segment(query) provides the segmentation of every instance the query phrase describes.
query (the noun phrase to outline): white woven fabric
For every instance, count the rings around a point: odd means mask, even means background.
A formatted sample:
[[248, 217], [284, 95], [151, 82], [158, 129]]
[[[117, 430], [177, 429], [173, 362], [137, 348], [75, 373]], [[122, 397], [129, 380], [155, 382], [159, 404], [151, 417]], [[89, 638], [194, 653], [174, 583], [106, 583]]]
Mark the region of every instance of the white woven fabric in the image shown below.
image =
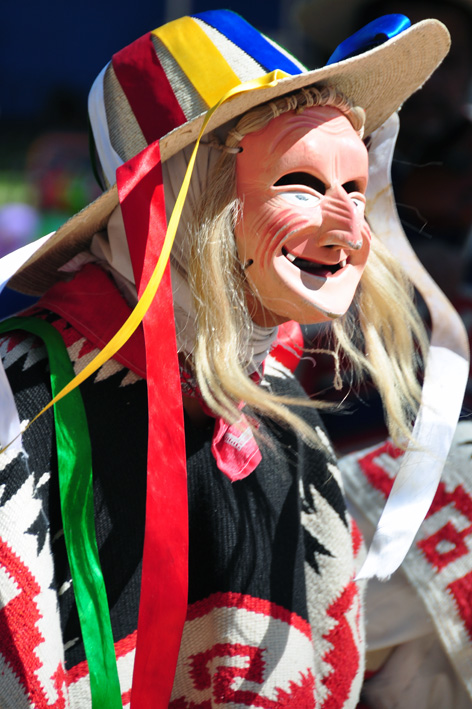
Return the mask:
[[[3, 366], [0, 361], [0, 446], [4, 446], [13, 441], [10, 449], [14, 451], [22, 448], [20, 423], [11, 388], [5, 374]], [[0, 261], [0, 295], [11, 276], [34, 254], [34, 252], [45, 243], [52, 234], [48, 234], [40, 239], [24, 246], [19, 249], [4, 256]]]
[[[395, 649], [383, 670], [369, 683], [372, 706], [391, 709], [400, 706], [404, 709], [457, 709], [472, 706], [472, 646], [470, 604], [472, 593], [472, 488], [471, 482], [472, 458], [472, 421], [461, 421], [457, 427], [439, 488], [430, 511], [420, 528], [401, 568], [385, 583], [369, 581], [365, 602], [368, 650]], [[350, 512], [369, 540], [385, 502], [385, 492], [399, 471], [403, 457], [388, 442], [347, 456], [339, 461]]]

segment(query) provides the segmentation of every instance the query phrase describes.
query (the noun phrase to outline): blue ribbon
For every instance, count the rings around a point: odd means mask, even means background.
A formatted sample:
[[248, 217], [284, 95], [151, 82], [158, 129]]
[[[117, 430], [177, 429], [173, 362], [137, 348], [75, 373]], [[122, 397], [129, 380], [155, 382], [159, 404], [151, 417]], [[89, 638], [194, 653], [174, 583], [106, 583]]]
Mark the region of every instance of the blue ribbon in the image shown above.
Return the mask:
[[390, 14], [381, 17], [371, 22], [343, 41], [335, 50], [328, 60], [327, 65], [333, 64], [360, 54], [372, 49], [382, 44], [388, 40], [396, 36], [408, 28], [411, 24], [410, 20], [405, 15], [399, 14]]

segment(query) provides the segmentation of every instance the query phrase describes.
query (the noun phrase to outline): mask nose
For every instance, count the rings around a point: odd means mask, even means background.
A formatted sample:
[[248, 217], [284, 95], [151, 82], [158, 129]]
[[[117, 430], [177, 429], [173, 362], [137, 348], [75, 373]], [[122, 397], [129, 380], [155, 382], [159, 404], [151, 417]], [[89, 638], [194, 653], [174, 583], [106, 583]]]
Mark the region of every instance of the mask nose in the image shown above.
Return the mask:
[[326, 247], [333, 247], [356, 251], [360, 250], [363, 244], [362, 227], [364, 216], [364, 206], [360, 200], [356, 201], [339, 185], [331, 189], [323, 198], [322, 211], [322, 233], [319, 240], [319, 246]]

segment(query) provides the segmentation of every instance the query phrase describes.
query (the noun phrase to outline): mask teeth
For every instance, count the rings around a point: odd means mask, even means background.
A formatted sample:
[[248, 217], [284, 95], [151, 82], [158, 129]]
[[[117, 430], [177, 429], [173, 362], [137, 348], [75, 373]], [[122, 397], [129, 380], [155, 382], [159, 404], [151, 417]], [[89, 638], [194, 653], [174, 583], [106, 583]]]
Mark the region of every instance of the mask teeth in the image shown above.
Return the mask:
[[[347, 259], [345, 259], [336, 264], [332, 265], [332, 266], [320, 264], [317, 266], [320, 268], [325, 268], [329, 270], [334, 273], [343, 268], [347, 265]], [[284, 248], [283, 251], [284, 256], [292, 263], [297, 266], [303, 269], [300, 262], [305, 260], [297, 257], [290, 253]]]
[[284, 254], [289, 261], [293, 263], [296, 259], [296, 257], [288, 252], [289, 251], [284, 250]]

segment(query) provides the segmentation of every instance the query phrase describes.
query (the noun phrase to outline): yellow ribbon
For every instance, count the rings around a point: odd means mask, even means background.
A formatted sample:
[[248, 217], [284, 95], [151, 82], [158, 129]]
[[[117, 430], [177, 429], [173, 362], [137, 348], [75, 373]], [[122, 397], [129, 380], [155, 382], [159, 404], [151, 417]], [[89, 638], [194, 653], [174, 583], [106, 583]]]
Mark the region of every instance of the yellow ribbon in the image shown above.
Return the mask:
[[[45, 412], [83, 382], [118, 351], [132, 335], [141, 323], [156, 294], [170, 256], [172, 247], [186, 197], [200, 141], [213, 113], [226, 101], [235, 95], [254, 90], [275, 86], [279, 80], [289, 75], [281, 70], [277, 69], [270, 73], [256, 79], [245, 82], [227, 91], [214, 106], [207, 111], [193, 151], [178, 195], [168, 225], [162, 250], [155, 268], [143, 293], [137, 304], [126, 321], [108, 343], [84, 369], [78, 374], [30, 421], [25, 430]], [[11, 441], [0, 453], [4, 451], [14, 441]]]

